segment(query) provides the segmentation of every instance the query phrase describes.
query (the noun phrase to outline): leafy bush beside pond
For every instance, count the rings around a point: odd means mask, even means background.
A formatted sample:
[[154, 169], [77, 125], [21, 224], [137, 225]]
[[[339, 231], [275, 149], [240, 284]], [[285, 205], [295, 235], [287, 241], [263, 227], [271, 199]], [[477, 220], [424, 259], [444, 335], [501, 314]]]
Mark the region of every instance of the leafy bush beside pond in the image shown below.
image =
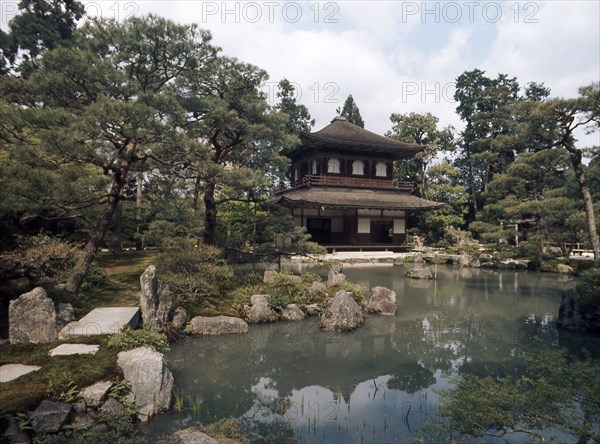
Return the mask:
[[581, 310], [592, 313], [600, 310], [600, 268], [592, 268], [581, 273], [579, 282], [578, 282], [576, 287], [579, 295], [579, 302]]

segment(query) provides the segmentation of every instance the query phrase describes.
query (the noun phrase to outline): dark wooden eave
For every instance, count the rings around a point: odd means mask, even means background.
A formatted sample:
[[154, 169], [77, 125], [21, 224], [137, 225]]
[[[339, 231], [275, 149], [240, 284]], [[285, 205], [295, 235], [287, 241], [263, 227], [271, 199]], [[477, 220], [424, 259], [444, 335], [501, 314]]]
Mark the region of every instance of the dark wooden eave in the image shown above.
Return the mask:
[[422, 211], [443, 208], [446, 204], [435, 202], [420, 198], [399, 190], [384, 190], [352, 188], [314, 187], [307, 187], [282, 192], [275, 198], [269, 201], [268, 204], [277, 204], [293, 208], [303, 207], [308, 208], [324, 208], [349, 209], [353, 208], [417, 211]]

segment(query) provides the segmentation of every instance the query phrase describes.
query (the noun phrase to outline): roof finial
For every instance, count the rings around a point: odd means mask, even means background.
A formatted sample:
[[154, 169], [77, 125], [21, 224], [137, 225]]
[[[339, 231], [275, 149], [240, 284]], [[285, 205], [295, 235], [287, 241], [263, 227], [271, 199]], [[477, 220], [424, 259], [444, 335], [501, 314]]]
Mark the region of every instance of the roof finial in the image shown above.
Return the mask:
[[332, 123], [336, 121], [347, 121], [346, 117], [345, 117], [341, 115], [337, 115], [331, 122]]

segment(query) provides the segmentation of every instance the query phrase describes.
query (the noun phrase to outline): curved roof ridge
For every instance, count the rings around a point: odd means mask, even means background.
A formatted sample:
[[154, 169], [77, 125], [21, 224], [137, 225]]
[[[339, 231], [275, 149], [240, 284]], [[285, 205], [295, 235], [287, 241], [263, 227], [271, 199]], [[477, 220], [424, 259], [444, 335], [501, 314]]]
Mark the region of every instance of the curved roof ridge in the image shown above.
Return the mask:
[[385, 136], [380, 135], [341, 119], [334, 119], [330, 124], [318, 131], [309, 133], [307, 132], [302, 132], [300, 138], [316, 141], [354, 145], [385, 147], [408, 151], [416, 153], [426, 148], [426, 146], [417, 144], [398, 141]]

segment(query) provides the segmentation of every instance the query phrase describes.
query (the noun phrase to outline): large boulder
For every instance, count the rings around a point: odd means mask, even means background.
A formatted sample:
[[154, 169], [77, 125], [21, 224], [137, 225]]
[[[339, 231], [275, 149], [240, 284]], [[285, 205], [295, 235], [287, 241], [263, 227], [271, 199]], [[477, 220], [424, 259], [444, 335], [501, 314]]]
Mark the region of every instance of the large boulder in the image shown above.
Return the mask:
[[406, 273], [406, 277], [413, 279], [433, 279], [434, 277], [430, 269], [426, 267], [414, 267], [416, 268], [409, 269]]
[[208, 317], [198, 316], [189, 321], [188, 328], [192, 334], [205, 335], [215, 335], [238, 334], [247, 333], [249, 329], [248, 324], [242, 319], [234, 317], [224, 316]]
[[150, 265], [140, 277], [141, 292], [140, 301], [140, 306], [144, 329], [156, 332], [160, 332], [162, 328], [163, 324], [167, 322], [169, 313], [172, 303], [172, 298], [168, 286], [164, 284], [157, 278], [155, 265]]
[[29, 422], [34, 430], [37, 434], [54, 433], [58, 432], [67, 422], [70, 416], [72, 409], [71, 404], [60, 403], [44, 400], [43, 400], [37, 408], [32, 412], [29, 412]]
[[557, 327], [568, 330], [579, 331], [600, 331], [600, 309], [595, 312], [590, 312], [590, 310], [582, 310], [579, 301], [579, 294], [576, 289], [566, 289], [562, 294], [557, 323]]
[[156, 414], [169, 409], [170, 405], [173, 386], [173, 376], [165, 364], [162, 354], [151, 347], [145, 346], [118, 353], [117, 363], [123, 372], [125, 379], [130, 383], [134, 401], [139, 408], [139, 418], [144, 421]]
[[555, 266], [556, 273], [567, 274], [573, 274], [574, 272], [574, 268], [570, 266], [565, 264], [560, 263]]
[[346, 281], [346, 277], [343, 271], [343, 263], [339, 262], [334, 262], [331, 266], [328, 274], [327, 287], [340, 286]]
[[295, 304], [288, 304], [282, 311], [281, 315], [284, 320], [291, 321], [300, 321], [304, 319], [305, 315], [303, 311]]
[[280, 319], [280, 315], [273, 308], [268, 305], [267, 295], [253, 295], [251, 298], [251, 306], [245, 306], [243, 312], [243, 317], [247, 323], [264, 323], [276, 321]]
[[395, 315], [397, 310], [396, 294], [393, 290], [379, 286], [378, 286], [371, 289], [370, 295], [367, 301], [366, 307], [367, 311], [374, 313], [378, 313], [386, 315]]
[[364, 324], [364, 316], [360, 307], [354, 300], [351, 293], [341, 290], [334, 297], [328, 310], [323, 313], [321, 317], [320, 328], [329, 331], [350, 331], [355, 329]]
[[47, 295], [45, 289], [38, 287], [28, 293], [23, 294], [9, 303], [9, 339], [11, 343], [20, 343], [24, 342], [41, 343], [46, 343], [58, 340], [58, 332], [56, 320], [56, 311], [54, 303]]

